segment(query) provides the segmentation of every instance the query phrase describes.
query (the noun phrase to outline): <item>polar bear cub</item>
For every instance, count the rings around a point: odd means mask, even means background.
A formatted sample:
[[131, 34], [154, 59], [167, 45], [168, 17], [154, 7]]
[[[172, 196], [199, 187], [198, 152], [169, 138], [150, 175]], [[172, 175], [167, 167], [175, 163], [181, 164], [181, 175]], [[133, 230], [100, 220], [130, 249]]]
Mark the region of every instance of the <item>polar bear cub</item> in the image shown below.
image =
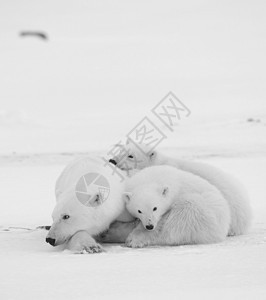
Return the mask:
[[164, 165], [169, 165], [184, 171], [189, 172], [206, 180], [218, 189], [226, 200], [230, 208], [231, 217], [229, 235], [239, 235], [247, 232], [251, 223], [251, 209], [247, 192], [243, 186], [231, 175], [209, 164], [181, 159], [165, 155], [156, 150], [150, 150], [148, 146], [144, 144], [139, 144], [137, 145], [129, 141], [121, 150], [119, 154], [111, 159], [109, 160], [123, 170], [142, 169], [149, 166]]
[[170, 166], [152, 166], [144, 169], [136, 174], [131, 178], [127, 180], [125, 197], [126, 199], [126, 207], [130, 214], [140, 219], [140, 223], [129, 235], [126, 240], [126, 245], [133, 248], [142, 247], [150, 245], [173, 245], [196, 244], [215, 243], [223, 241], [228, 234], [230, 223], [230, 210], [227, 202], [218, 189], [203, 179], [190, 173], [182, 171]]

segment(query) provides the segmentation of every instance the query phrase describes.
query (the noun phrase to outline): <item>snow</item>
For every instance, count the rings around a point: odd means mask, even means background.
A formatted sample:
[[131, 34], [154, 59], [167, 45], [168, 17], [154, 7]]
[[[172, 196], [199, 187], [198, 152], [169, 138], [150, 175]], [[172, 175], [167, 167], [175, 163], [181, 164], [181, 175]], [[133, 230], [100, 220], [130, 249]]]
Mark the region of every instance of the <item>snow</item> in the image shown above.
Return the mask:
[[[171, 90], [187, 105], [192, 112], [190, 119], [200, 123], [210, 118], [217, 119], [223, 118], [243, 122], [248, 118], [258, 118], [260, 114], [265, 116], [266, 106], [265, 98], [266, 62], [264, 54], [266, 50], [265, 35], [265, 2], [260, 0], [250, 1], [218, 1], [196, 0], [183, 1], [167, 0], [163, 4], [157, 1], [136, 1], [130, 3], [120, 0], [102, 2], [81, 0], [74, 1], [66, 0], [27, 0], [23, 1], [0, 1], [0, 42], [0, 77], [1, 81], [0, 98], [0, 154], [17, 152], [30, 153], [102, 150], [119, 141], [140, 120]], [[24, 30], [40, 30], [46, 32], [50, 39], [46, 42], [30, 37], [20, 38], [19, 33]], [[252, 129], [251, 135], [258, 135], [257, 129]]]
[[1, 252], [3, 258], [1, 263], [3, 275], [1, 281], [1, 299], [20, 299], [24, 298], [53, 299], [143, 299], [147, 298], [156, 299], [172, 297], [174, 298], [181, 297], [185, 299], [199, 297], [199, 299], [235, 299], [239, 296], [243, 299], [249, 299], [255, 294], [257, 299], [265, 299], [265, 238], [265, 226], [264, 231], [260, 230], [253, 231], [249, 236], [231, 239], [222, 244], [205, 246], [187, 246], [171, 248], [159, 248], [135, 250], [124, 249], [120, 246], [107, 247], [108, 253], [96, 255], [80, 255], [58, 252], [43, 243], [45, 232], [23, 233], [2, 233], [4, 243]]
[[[266, 77], [265, 1], [174, 1], [135, 1], [131, 3], [120, 0], [111, 1], [61, 0], [15, 0], [0, 2], [0, 187], [0, 299], [164, 299], [266, 299], [266, 121], [265, 83]], [[118, 245], [105, 245], [106, 253], [90, 255], [76, 255], [44, 243], [47, 231], [35, 230], [36, 226], [51, 224], [51, 213], [55, 204], [54, 189], [55, 181], [66, 164], [76, 157], [99, 154], [106, 155], [114, 144], [124, 139], [126, 135], [144, 116], [150, 117], [168, 138], [160, 146], [165, 152], [178, 154], [182, 157], [210, 163], [230, 172], [243, 182], [250, 194], [254, 217], [252, 228], [247, 235], [229, 238], [221, 244], [139, 249], [128, 249]], [[191, 111], [191, 116], [182, 119], [172, 132], [163, 127], [150, 111], [171, 89]], [[47, 33], [49, 40], [45, 41], [27, 37], [21, 39], [18, 34], [24, 30], [40, 30]]]

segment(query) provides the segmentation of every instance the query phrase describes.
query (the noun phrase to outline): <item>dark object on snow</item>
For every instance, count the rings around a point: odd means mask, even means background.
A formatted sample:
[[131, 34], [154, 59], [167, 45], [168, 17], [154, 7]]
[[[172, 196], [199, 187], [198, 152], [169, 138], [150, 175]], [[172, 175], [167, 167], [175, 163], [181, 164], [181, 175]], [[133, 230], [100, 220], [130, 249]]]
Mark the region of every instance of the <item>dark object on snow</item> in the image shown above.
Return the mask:
[[262, 121], [259, 119], [248, 118], [247, 121], [248, 122], [255, 122], [259, 123]]
[[48, 37], [46, 33], [37, 31], [22, 31], [21, 33], [20, 31], [20, 36], [23, 37], [36, 37], [44, 40], [48, 40]]
[[51, 226], [38, 226], [37, 229], [39, 229], [50, 230]]

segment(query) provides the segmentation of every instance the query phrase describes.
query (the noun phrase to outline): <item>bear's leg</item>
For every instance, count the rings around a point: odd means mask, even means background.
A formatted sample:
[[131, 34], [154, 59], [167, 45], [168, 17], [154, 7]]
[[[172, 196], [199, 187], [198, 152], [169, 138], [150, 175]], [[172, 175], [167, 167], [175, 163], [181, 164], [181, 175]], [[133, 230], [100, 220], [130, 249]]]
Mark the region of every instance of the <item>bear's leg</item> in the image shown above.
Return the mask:
[[95, 238], [98, 242], [109, 243], [125, 243], [126, 239], [130, 233], [134, 230], [139, 222], [140, 221], [128, 222], [121, 222], [117, 221], [113, 223], [112, 223], [109, 229], [101, 234], [95, 237]]
[[68, 249], [76, 253], [97, 253], [102, 252], [104, 251], [100, 244], [99, 244], [85, 231], [79, 231], [71, 237], [67, 244], [66, 249]]
[[136, 248], [140, 248], [151, 245], [160, 245], [161, 243], [161, 230], [162, 222], [160, 222], [154, 230], [150, 231], [144, 228], [141, 222], [129, 235], [126, 240], [125, 244], [127, 247]]

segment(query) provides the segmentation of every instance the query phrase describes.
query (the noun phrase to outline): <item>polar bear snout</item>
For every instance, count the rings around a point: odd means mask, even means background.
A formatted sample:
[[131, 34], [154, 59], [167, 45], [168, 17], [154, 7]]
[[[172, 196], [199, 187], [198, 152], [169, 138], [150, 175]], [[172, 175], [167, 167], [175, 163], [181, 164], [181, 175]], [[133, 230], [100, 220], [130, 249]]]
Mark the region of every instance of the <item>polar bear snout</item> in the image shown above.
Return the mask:
[[55, 244], [56, 240], [52, 238], [48, 237], [46, 238], [46, 242], [53, 246], [55, 246]]
[[115, 159], [109, 159], [109, 162], [115, 165], [117, 165], [117, 163]]
[[60, 224], [57, 223], [52, 225], [52, 226], [46, 237], [46, 242], [52, 246], [57, 246], [63, 244], [68, 241], [71, 237], [77, 230], [76, 231], [74, 227], [72, 231], [70, 231], [65, 229], [62, 223], [60, 221]]
[[152, 229], [153, 231], [154, 227], [151, 223], [151, 225], [146, 225], [146, 229], [151, 231]]

